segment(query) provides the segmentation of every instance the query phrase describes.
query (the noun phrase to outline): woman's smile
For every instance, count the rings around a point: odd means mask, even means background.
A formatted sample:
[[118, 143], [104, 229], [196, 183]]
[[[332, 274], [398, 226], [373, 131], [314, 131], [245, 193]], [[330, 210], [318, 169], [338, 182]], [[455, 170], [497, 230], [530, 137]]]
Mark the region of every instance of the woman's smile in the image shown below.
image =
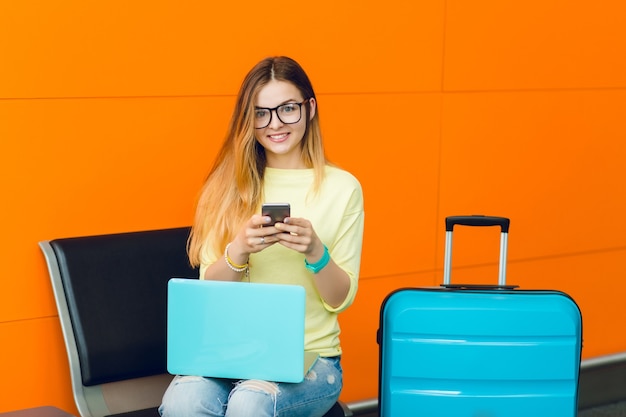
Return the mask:
[[276, 143], [285, 141], [288, 138], [289, 134], [290, 133], [280, 133], [278, 134], [274, 134], [268, 135], [268, 136], [272, 142], [276, 142]]

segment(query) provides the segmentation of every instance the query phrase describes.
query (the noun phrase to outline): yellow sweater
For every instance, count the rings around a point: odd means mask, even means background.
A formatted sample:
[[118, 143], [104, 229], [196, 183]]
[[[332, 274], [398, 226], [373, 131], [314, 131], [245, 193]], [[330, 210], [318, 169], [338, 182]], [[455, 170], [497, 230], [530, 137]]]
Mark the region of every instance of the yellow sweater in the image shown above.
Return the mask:
[[[352, 303], [357, 291], [364, 223], [363, 195], [361, 187], [357, 179], [349, 173], [336, 167], [327, 166], [325, 170], [325, 178], [318, 193], [311, 192], [314, 176], [313, 169], [294, 170], [266, 168], [264, 179], [265, 202], [286, 202], [291, 204], [291, 216], [305, 218], [311, 222], [316, 233], [327, 247], [333, 261], [349, 275], [351, 283], [349, 294], [341, 306], [334, 308], [324, 303], [315, 288], [313, 274], [305, 268], [304, 255], [277, 244], [250, 256], [250, 282], [302, 285], [306, 291], [305, 350], [318, 352], [322, 356], [335, 356], [341, 354], [339, 336], [340, 332], [337, 315]], [[222, 258], [223, 254], [213, 254], [209, 246], [205, 244], [200, 271], [201, 278], [208, 266]]]

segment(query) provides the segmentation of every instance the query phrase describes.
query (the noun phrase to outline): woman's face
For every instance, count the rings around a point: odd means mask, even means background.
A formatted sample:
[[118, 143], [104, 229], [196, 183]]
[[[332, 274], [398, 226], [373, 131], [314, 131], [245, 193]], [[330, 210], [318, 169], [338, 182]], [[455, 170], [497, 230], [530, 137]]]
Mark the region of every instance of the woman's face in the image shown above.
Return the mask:
[[[307, 124], [306, 115], [305, 99], [295, 85], [289, 82], [272, 80], [259, 91], [255, 105], [255, 126], [265, 126], [254, 130], [257, 141], [265, 148], [268, 167], [290, 169], [306, 168], [301, 159], [300, 143], [303, 139]], [[315, 113], [315, 99], [311, 98], [309, 102], [311, 119]]]

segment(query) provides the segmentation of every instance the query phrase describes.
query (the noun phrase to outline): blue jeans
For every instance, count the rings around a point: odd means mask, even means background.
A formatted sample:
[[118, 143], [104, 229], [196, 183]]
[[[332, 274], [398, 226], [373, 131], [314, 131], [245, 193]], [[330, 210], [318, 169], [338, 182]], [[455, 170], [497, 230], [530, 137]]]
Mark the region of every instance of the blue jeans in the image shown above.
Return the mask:
[[256, 380], [239, 380], [185, 376], [176, 376], [164, 395], [162, 405], [158, 408], [162, 417], [206, 417], [210, 416], [229, 417], [321, 417], [336, 403], [342, 388], [342, 371], [339, 357], [332, 358], [319, 358], [301, 383], [278, 383]]

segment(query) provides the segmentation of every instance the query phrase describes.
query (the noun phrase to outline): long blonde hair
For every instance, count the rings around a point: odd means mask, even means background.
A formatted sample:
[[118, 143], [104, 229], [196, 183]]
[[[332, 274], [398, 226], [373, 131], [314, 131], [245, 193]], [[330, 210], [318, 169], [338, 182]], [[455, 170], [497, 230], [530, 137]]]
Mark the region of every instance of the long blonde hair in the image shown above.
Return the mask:
[[[253, 67], [246, 76], [241, 86], [226, 136], [212, 168], [201, 190], [197, 203], [194, 222], [188, 244], [188, 252], [190, 263], [197, 267], [201, 261], [201, 255], [204, 245], [210, 244], [216, 253], [222, 252], [227, 243], [231, 241], [245, 222], [260, 209], [263, 197], [263, 181], [266, 164], [265, 150], [257, 141], [254, 134], [253, 120], [255, 101], [260, 90], [272, 80], [291, 82], [299, 90], [305, 99], [316, 98], [310, 80], [300, 65], [289, 57], [271, 57], [263, 60]], [[309, 101], [305, 104], [307, 128], [301, 143], [301, 157], [306, 167], [315, 169], [314, 192], [322, 182], [326, 160], [319, 121], [319, 106], [317, 106], [313, 118], [309, 120], [311, 108]]]

